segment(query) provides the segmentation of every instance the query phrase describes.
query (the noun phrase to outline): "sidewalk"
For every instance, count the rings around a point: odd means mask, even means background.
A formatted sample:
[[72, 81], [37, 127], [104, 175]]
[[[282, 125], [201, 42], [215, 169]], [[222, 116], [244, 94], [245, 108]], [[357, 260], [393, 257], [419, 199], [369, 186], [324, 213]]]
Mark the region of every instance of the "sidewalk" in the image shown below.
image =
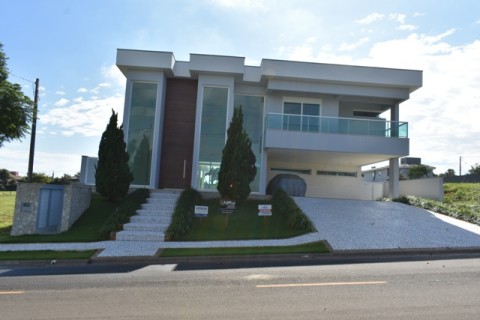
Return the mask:
[[248, 246], [285, 246], [326, 240], [336, 253], [349, 252], [373, 252], [399, 250], [407, 251], [480, 249], [480, 226], [475, 225], [445, 216], [399, 203], [390, 202], [363, 201], [308, 198], [294, 198], [298, 205], [310, 218], [318, 231], [305, 235], [288, 239], [270, 240], [213, 241], [185, 242], [147, 242], [125, 241], [107, 241], [88, 243], [43, 243], [21, 244], [0, 244], [0, 251], [51, 250], [82, 250], [103, 249], [97, 257], [142, 257], [155, 255], [160, 249], [167, 248], [243, 247]]

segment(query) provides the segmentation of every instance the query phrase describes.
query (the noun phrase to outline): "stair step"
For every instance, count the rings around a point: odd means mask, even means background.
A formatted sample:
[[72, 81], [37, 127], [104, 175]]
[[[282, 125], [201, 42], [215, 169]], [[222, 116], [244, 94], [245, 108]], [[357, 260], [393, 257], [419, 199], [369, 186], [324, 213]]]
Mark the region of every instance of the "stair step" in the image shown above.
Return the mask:
[[175, 204], [157, 203], [143, 203], [142, 205], [142, 209], [162, 210], [170, 210], [173, 212], [175, 208], [176, 205]]
[[117, 232], [116, 236], [116, 240], [119, 241], [164, 241], [164, 233], [162, 232], [158, 232], [136, 231], [128, 231], [124, 230], [124, 231]]
[[168, 227], [168, 224], [156, 223], [140, 223], [134, 222], [136, 223], [130, 223], [123, 225], [123, 229], [127, 231], [138, 231], [155, 232], [159, 232], [163, 233]]
[[171, 217], [169, 216], [165, 216], [145, 215], [137, 215], [131, 217], [130, 220], [131, 223], [156, 223], [167, 224], [169, 225], [171, 221]]
[[173, 214], [173, 210], [160, 210], [142, 209], [138, 209], [136, 212], [137, 215], [152, 216], [169, 216], [169, 217]]
[[151, 192], [147, 202], [142, 205], [141, 209], [137, 210], [135, 215], [130, 218], [130, 223], [124, 224], [124, 230], [116, 233], [116, 240], [121, 241], [164, 241], [164, 233], [170, 224], [172, 215], [174, 211], [177, 201], [182, 191], [169, 191], [155, 191]]

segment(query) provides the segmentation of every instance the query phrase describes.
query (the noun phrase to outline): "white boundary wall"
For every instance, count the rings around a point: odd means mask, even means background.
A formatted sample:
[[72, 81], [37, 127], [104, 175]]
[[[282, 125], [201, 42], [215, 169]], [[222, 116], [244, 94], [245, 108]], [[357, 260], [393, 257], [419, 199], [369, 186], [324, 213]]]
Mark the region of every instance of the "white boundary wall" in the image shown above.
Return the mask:
[[[413, 196], [441, 201], [442, 201], [444, 196], [443, 179], [442, 177], [434, 177], [432, 178], [418, 179], [408, 180], [404, 180], [400, 181], [400, 196]], [[389, 187], [387, 182], [384, 187], [385, 191], [384, 195], [388, 197], [388, 191]]]

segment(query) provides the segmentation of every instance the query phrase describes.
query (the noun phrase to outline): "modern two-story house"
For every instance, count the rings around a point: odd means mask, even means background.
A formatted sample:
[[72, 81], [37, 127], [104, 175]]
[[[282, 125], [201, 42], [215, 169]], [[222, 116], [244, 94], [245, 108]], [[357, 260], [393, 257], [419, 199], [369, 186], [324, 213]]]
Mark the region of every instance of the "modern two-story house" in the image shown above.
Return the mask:
[[[127, 79], [123, 123], [134, 178], [133, 185], [155, 188], [168, 188], [183, 189], [190, 186], [199, 190], [216, 190], [217, 176], [228, 127], [235, 106], [241, 106], [244, 114], [244, 126], [252, 141], [252, 148], [256, 156], [257, 176], [251, 185], [252, 193], [265, 194], [268, 182], [278, 174], [285, 173], [298, 175], [307, 183], [306, 196], [353, 199], [371, 199], [375, 197], [371, 184], [361, 178], [361, 166], [388, 160], [390, 165], [390, 196], [398, 197], [399, 158], [409, 154], [408, 123], [400, 121], [400, 106], [422, 83], [422, 71], [262, 59], [260, 66], [246, 66], [244, 57], [191, 54], [189, 61], [177, 61], [172, 52], [162, 52], [118, 49], [116, 64]], [[389, 115], [388, 121], [379, 115]]]

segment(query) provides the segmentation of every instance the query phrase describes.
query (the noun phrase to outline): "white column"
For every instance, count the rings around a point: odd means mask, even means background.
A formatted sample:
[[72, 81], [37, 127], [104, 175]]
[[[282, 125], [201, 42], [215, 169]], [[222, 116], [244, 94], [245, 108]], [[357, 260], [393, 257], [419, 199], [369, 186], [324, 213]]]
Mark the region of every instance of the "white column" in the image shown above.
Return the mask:
[[389, 161], [389, 198], [392, 199], [397, 198], [400, 196], [399, 191], [399, 158], [391, 158]]

